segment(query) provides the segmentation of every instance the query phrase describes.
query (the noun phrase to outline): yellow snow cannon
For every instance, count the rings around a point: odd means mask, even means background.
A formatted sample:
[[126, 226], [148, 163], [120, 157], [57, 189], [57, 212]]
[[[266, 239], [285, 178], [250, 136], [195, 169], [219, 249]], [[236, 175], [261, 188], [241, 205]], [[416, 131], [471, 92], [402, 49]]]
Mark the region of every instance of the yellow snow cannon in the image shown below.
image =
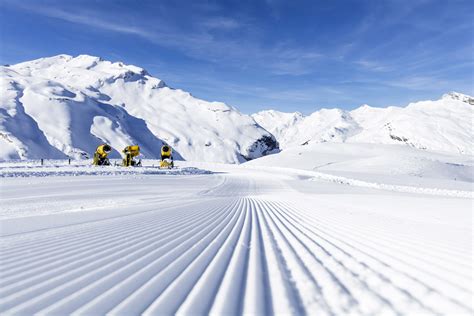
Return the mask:
[[163, 145], [161, 149], [161, 155], [160, 168], [167, 169], [165, 168], [170, 169], [174, 167], [174, 164], [172, 155], [172, 151], [171, 147], [167, 145]]
[[138, 145], [132, 145], [124, 148], [123, 153], [125, 154], [125, 158], [123, 160], [123, 166], [141, 166], [141, 160], [136, 161], [134, 158], [140, 154], [140, 149]]
[[93, 159], [93, 165], [110, 165], [109, 158], [108, 160], [108, 155], [111, 151], [112, 149], [110, 145], [106, 144], [103, 144], [98, 146], [94, 154]]

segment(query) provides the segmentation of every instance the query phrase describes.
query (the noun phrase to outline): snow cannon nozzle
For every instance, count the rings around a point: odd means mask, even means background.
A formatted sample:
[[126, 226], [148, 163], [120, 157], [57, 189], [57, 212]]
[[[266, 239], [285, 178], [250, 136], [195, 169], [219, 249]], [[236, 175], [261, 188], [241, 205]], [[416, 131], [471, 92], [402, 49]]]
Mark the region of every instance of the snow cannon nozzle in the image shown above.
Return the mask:
[[125, 153], [129, 152], [134, 153], [139, 153], [140, 149], [138, 145], [131, 145], [126, 147], [125, 147], [123, 151]]
[[106, 144], [104, 144], [103, 147], [103, 151], [109, 153], [110, 153], [112, 149], [110, 145]]

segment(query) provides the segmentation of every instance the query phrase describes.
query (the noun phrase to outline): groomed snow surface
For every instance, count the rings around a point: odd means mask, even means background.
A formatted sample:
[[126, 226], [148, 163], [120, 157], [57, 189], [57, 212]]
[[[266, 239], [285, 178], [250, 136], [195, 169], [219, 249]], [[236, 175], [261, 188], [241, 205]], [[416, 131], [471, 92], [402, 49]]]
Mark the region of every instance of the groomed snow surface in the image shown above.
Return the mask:
[[[472, 264], [472, 157], [410, 151], [406, 147], [390, 146], [380, 149], [367, 145], [356, 148], [349, 144], [319, 144], [299, 151], [295, 149], [240, 165], [179, 162], [179, 169], [170, 174], [154, 173], [153, 161], [145, 161], [144, 171], [123, 172], [121, 167], [92, 167], [58, 160], [42, 167], [35, 161], [0, 164], [1, 214], [0, 314], [31, 315], [37, 313], [48, 315], [82, 314], [147, 315], [227, 315], [242, 314], [379, 315], [422, 314], [473, 315]], [[342, 177], [351, 181], [332, 181], [331, 177]], [[409, 189], [402, 192], [389, 186], [402, 186]], [[449, 173], [443, 172], [445, 164], [452, 164]], [[376, 183], [381, 186], [364, 186], [359, 183]], [[346, 172], [350, 165], [359, 172]]]

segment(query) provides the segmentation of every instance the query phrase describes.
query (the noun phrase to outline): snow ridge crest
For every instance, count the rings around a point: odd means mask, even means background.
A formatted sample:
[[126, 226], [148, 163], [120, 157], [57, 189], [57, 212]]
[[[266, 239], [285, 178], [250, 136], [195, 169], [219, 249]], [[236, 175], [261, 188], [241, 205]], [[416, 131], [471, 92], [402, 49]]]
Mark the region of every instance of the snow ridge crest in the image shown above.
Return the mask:
[[442, 96], [442, 99], [447, 99], [458, 100], [462, 102], [467, 103], [471, 105], [474, 105], [474, 97], [472, 97], [468, 95], [452, 91]]

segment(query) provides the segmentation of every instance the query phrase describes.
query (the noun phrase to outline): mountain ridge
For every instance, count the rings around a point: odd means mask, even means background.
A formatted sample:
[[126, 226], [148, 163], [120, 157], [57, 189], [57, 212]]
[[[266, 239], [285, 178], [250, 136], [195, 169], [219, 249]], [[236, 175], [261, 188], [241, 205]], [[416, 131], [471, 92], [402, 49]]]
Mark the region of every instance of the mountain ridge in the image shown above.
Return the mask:
[[0, 67], [0, 159], [65, 158], [89, 158], [99, 143], [107, 142], [115, 149], [111, 157], [119, 157], [121, 149], [130, 144], [139, 144], [145, 158], [159, 158], [160, 148], [164, 143], [172, 146], [178, 159], [233, 163], [240, 163], [279, 151], [279, 146], [283, 149], [312, 143], [331, 142], [399, 144], [416, 148], [462, 154], [474, 154], [473, 129], [472, 125], [474, 97], [455, 92], [446, 93], [439, 100], [413, 102], [404, 107], [391, 106], [386, 108], [372, 107], [366, 104], [351, 111], [336, 108], [319, 110], [307, 115], [297, 112], [289, 113], [272, 110], [263, 111], [250, 115], [243, 114], [234, 107], [221, 102], [209, 102], [194, 97], [191, 93], [170, 87], [162, 80], [152, 76], [143, 68], [118, 62], [111, 62], [95, 56], [85, 55], [73, 56], [63, 54]]
[[[261, 111], [251, 115], [254, 119], [276, 137], [282, 149], [311, 143], [332, 142], [401, 144], [416, 148], [460, 154], [474, 155], [473, 127], [472, 122], [474, 115], [474, 97], [456, 92], [445, 93], [439, 100], [413, 102], [404, 107], [391, 106], [384, 108], [372, 107], [366, 104], [350, 111], [338, 109], [321, 109], [308, 115], [303, 115], [299, 112], [289, 113], [272, 110]], [[295, 120], [288, 120], [292, 116]]]
[[240, 113], [237, 109], [220, 102], [209, 102], [198, 99], [183, 90], [170, 88], [160, 79], [153, 77], [143, 68], [118, 62], [110, 62], [94, 56], [82, 55], [75, 57], [65, 54], [34, 60], [0, 68], [0, 125], [1, 159], [60, 158], [70, 157], [79, 158], [89, 158], [99, 143], [110, 143], [115, 150], [111, 156], [119, 157], [119, 151], [129, 144], [139, 144], [145, 158], [159, 158], [161, 145], [166, 143], [172, 146], [178, 159], [233, 163], [240, 163], [278, 150], [278, 144], [273, 136], [257, 124], [250, 116]]

